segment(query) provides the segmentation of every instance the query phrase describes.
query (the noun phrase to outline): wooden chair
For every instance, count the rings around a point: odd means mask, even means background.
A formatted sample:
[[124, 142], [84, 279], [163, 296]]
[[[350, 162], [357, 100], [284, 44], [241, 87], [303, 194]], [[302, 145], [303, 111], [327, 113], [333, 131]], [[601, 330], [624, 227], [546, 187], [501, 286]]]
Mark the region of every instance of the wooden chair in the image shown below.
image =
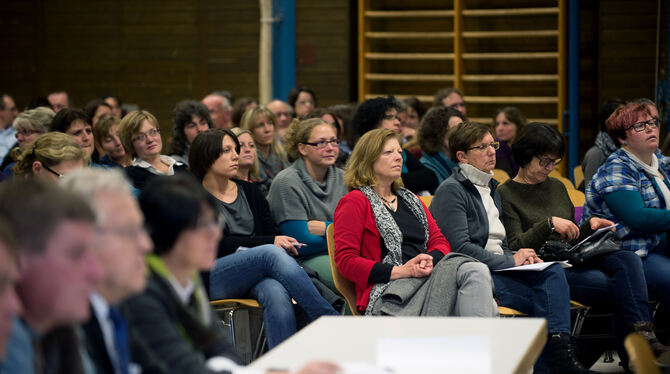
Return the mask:
[[568, 191], [575, 190], [576, 190], [576, 187], [575, 186], [569, 179], [562, 176], [552, 176], [562, 182]]
[[573, 206], [577, 207], [584, 206], [585, 204], [585, 194], [582, 192], [578, 190], [574, 189], [568, 189], [568, 193], [572, 202]]
[[[222, 323], [229, 328], [233, 345], [237, 347], [236, 322], [235, 316], [238, 311], [251, 309], [262, 310], [262, 307], [256, 299], [220, 299], [209, 302], [218, 314], [221, 315], [227, 314], [229, 323], [227, 325], [223, 320]], [[260, 328], [258, 332], [258, 337], [254, 346], [252, 346], [252, 355], [250, 358], [250, 362], [259, 357], [263, 351], [266, 342], [264, 336], [264, 322], [261, 322]]]
[[574, 185], [578, 188], [583, 181], [584, 183], [584, 175], [583, 170], [581, 164], [576, 166], [575, 166], [573, 170], [573, 175]]
[[507, 307], [502, 306], [498, 306], [499, 315], [502, 317], [510, 318], [519, 317], [527, 317], [528, 315], [524, 313], [514, 309]]
[[501, 184], [510, 179], [510, 177], [508, 173], [504, 170], [500, 169], [493, 169], [493, 178], [499, 182]]
[[636, 373], [655, 374], [660, 374], [661, 372], [657, 364], [656, 364], [654, 355], [647, 341], [638, 333], [631, 333], [625, 338], [624, 343], [625, 349], [629, 356], [631, 369]]
[[419, 196], [420, 200], [427, 206], [425, 207], [429, 207], [434, 196], [432, 195], [428, 196]]
[[355, 287], [353, 283], [342, 275], [337, 268], [334, 258], [335, 247], [334, 240], [334, 224], [330, 224], [327, 229], [327, 244], [331, 270], [334, 282], [337, 289], [347, 302], [352, 315], [356, 316], [360, 315], [356, 307], [356, 296]]

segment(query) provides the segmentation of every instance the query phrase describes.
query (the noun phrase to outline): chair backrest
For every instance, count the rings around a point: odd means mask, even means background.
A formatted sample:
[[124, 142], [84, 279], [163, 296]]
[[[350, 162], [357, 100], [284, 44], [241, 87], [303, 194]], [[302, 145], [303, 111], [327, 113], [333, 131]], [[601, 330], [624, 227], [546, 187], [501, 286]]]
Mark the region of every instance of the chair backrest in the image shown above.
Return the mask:
[[626, 351], [629, 355], [632, 368], [637, 373], [656, 374], [660, 374], [661, 372], [655, 361], [654, 355], [647, 341], [638, 333], [630, 333], [625, 339], [624, 344]]
[[585, 204], [585, 194], [582, 192], [578, 190], [574, 189], [567, 189], [568, 194], [572, 202], [573, 206], [577, 207], [586, 205]]
[[427, 206], [425, 207], [429, 207], [434, 196], [432, 195], [428, 195], [430, 196], [419, 196], [420, 200]]
[[493, 169], [493, 178], [499, 182], [501, 184], [510, 179], [510, 177], [508, 173], [504, 170], [500, 169]]
[[583, 170], [581, 164], [574, 167], [573, 172], [574, 185], [578, 188], [583, 181], [584, 183], [584, 175]]
[[575, 186], [569, 179], [562, 176], [552, 176], [562, 182], [568, 191], [572, 190], [576, 190], [576, 188]]
[[356, 296], [355, 287], [353, 283], [342, 275], [337, 268], [334, 257], [335, 248], [334, 239], [334, 224], [330, 224], [327, 229], [327, 244], [331, 270], [334, 282], [337, 289], [346, 300], [353, 315], [355, 316], [360, 315], [356, 307]]

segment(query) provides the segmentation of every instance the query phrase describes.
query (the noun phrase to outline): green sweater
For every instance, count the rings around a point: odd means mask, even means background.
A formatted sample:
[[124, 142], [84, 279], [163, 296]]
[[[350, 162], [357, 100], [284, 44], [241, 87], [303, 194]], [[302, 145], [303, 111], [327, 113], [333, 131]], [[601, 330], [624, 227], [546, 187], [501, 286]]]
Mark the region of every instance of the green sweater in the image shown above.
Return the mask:
[[[536, 184], [524, 184], [516, 182], [510, 179], [498, 187], [498, 191], [502, 199], [503, 221], [506, 231], [509, 246], [511, 250], [515, 251], [521, 248], [529, 248], [538, 249], [548, 240], [560, 240], [560, 234], [552, 232], [548, 217], [554, 216], [568, 219], [574, 222], [574, 207], [565, 187], [559, 180], [549, 177], [544, 182]], [[580, 229], [580, 240], [591, 233], [590, 227], [587, 219]]]

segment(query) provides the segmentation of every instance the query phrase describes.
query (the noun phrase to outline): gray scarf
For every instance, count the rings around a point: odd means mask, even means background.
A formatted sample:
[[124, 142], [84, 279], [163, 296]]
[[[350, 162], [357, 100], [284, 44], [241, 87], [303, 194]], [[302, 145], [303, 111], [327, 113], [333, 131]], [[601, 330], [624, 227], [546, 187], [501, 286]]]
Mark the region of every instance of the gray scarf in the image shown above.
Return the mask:
[[[403, 236], [401, 230], [376, 192], [370, 186], [364, 186], [359, 189], [367, 198], [371, 205], [377, 228], [388, 250], [388, 254], [382, 259], [382, 263], [398, 266], [403, 265], [402, 256], [402, 248]], [[412, 212], [423, 226], [425, 231], [425, 238], [422, 246], [425, 253], [429, 235], [427, 218], [420, 201], [414, 194], [404, 187], [397, 191], [398, 198], [406, 202]], [[365, 314], [371, 315], [374, 304], [384, 292], [391, 282], [374, 284], [370, 293], [369, 302]]]
[[602, 131], [597, 134], [595, 142], [596, 147], [597, 147], [602, 151], [605, 156], [609, 156], [610, 154], [618, 149], [611, 137], [605, 132]]

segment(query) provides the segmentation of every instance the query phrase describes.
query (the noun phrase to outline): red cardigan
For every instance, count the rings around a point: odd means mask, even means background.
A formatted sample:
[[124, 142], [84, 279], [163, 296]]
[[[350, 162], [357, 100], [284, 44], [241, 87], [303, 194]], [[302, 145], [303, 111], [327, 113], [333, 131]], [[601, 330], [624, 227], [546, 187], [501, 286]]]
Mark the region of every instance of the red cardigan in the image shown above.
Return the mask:
[[[369, 276], [374, 264], [381, 262], [381, 238], [376, 226], [371, 206], [365, 195], [360, 190], [352, 190], [340, 200], [334, 214], [334, 232], [335, 252], [334, 256], [337, 267], [344, 277], [352, 281], [355, 285], [357, 300], [357, 309], [362, 312], [367, 308], [370, 292], [373, 284], [368, 283]], [[444, 237], [426, 206], [421, 201], [429, 226], [429, 239], [427, 245], [427, 252], [437, 250], [446, 255], [452, 249]]]

